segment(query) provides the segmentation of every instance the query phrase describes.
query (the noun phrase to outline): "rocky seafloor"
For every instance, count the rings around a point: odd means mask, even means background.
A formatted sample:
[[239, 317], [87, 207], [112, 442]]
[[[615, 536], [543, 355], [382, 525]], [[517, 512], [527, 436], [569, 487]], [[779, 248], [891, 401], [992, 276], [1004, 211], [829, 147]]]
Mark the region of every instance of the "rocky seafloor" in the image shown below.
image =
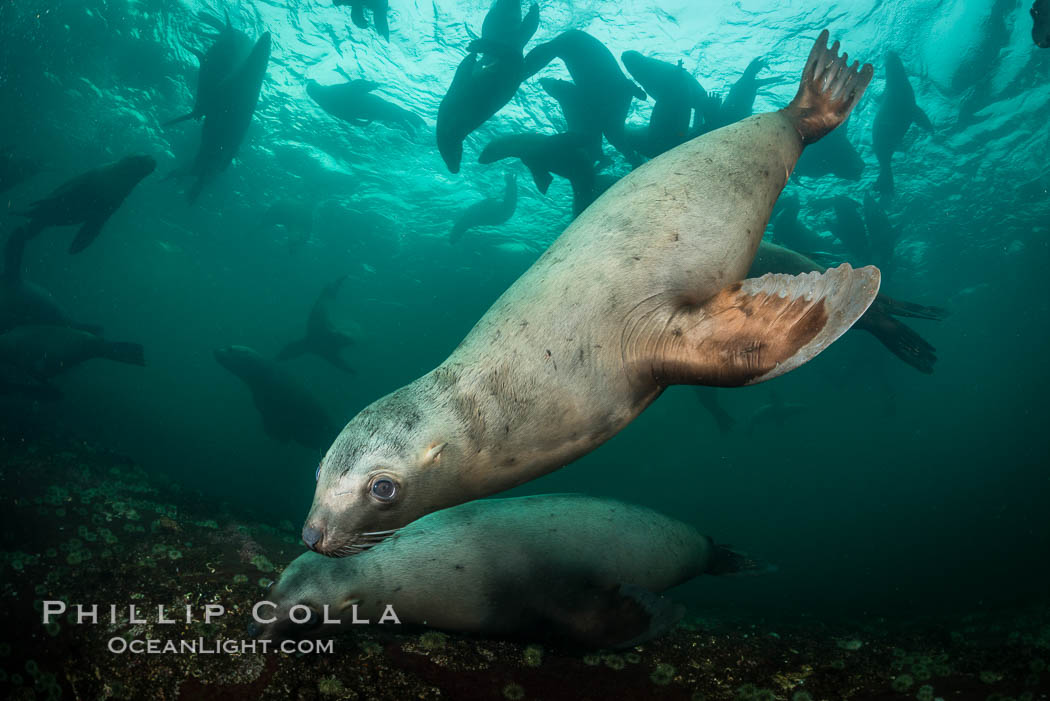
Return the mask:
[[[220, 640], [247, 640], [251, 608], [285, 564], [302, 552], [293, 523], [261, 524], [148, 474], [128, 460], [79, 441], [12, 437], [0, 435], [0, 513], [3, 520], [0, 566], [3, 623], [0, 638], [0, 697], [15, 699], [574, 699], [836, 700], [841, 699], [1019, 701], [1050, 698], [1050, 605], [1043, 604], [921, 621], [854, 620], [831, 623], [802, 618], [793, 621], [705, 611], [702, 618], [689, 618], [670, 636], [629, 650], [585, 651], [545, 643], [470, 638], [438, 632], [359, 627], [333, 640], [332, 653], [116, 654], [109, 649], [133, 640], [197, 640], [212, 648]], [[73, 607], [48, 625], [42, 623], [43, 601], [102, 604], [98, 624], [77, 624]], [[210, 623], [202, 622], [205, 604], [222, 603], [227, 614]], [[128, 622], [127, 606], [137, 601], [144, 623]], [[175, 623], [158, 623], [156, 605], [162, 604]], [[109, 603], [122, 605], [115, 624], [108, 620]], [[188, 604], [195, 620], [183, 619]]]

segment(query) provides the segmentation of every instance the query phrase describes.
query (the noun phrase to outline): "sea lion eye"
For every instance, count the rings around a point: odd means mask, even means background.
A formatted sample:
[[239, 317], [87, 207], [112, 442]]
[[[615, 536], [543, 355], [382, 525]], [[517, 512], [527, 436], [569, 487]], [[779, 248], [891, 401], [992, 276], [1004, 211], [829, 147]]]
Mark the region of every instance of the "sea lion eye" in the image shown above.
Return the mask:
[[385, 477], [381, 477], [373, 482], [370, 492], [376, 498], [382, 501], [391, 501], [395, 496], [397, 491], [397, 487], [393, 480]]

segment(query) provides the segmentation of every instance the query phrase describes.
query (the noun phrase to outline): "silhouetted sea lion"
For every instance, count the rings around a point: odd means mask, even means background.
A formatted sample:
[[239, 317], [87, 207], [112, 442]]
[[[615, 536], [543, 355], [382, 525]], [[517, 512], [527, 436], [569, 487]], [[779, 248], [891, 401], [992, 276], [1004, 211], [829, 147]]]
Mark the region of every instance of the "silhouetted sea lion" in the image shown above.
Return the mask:
[[847, 196], [837, 195], [821, 202], [829, 202], [833, 208], [835, 215], [830, 227], [831, 232], [858, 260], [865, 260], [870, 258], [870, 251], [864, 219], [861, 213], [859, 203]]
[[369, 23], [365, 13], [366, 8], [371, 13], [372, 21], [377, 33], [385, 39], [389, 41], [388, 10], [388, 0], [335, 0], [333, 4], [337, 6], [351, 6], [351, 18], [355, 26], [364, 29], [369, 28]]
[[629, 647], [671, 631], [685, 610], [658, 593], [703, 574], [723, 575], [756, 570], [758, 565], [744, 556], [718, 544], [691, 526], [637, 505], [573, 494], [555, 494], [503, 499], [479, 500], [426, 516], [375, 545], [386, 533], [371, 535], [367, 550], [352, 558], [332, 559], [310, 551], [288, 565], [266, 598], [274, 607], [262, 606], [261, 615], [272, 619], [259, 633], [267, 639], [334, 633], [338, 626], [321, 622], [326, 619], [347, 623], [364, 619], [376, 624], [390, 607], [399, 622], [470, 633], [564, 637], [592, 647]]
[[[905, 363], [926, 374], [932, 373], [937, 360], [936, 349], [911, 328], [893, 317], [898, 316], [941, 321], [946, 315], [945, 310], [937, 307], [919, 305], [894, 299], [880, 293], [868, 309], [852, 327], [870, 332], [890, 351]], [[825, 266], [795, 251], [764, 241], [760, 245], [748, 275], [752, 276], [773, 273], [799, 274], [812, 271], [817, 272], [825, 270]]]
[[491, 197], [483, 199], [470, 205], [456, 218], [449, 235], [449, 243], [457, 243], [466, 231], [478, 226], [493, 226], [502, 224], [509, 220], [515, 211], [517, 202], [517, 180], [515, 175], [511, 173], [505, 173], [505, 189], [502, 197], [498, 198]]
[[819, 177], [830, 174], [843, 179], [855, 181], [860, 179], [864, 166], [864, 161], [847, 138], [849, 120], [841, 126], [834, 130], [825, 138], [805, 150], [793, 174], [795, 176]]
[[1045, 48], [1050, 48], [1050, 0], [1035, 0], [1030, 10], [1030, 14], [1033, 20], [1032, 38], [1038, 47]]
[[[437, 144], [441, 155], [450, 172], [458, 174], [461, 164], [464, 139], [503, 107], [513, 97], [525, 76], [522, 51], [538, 27], [539, 17], [539, 6], [533, 3], [523, 19], [520, 14], [520, 0], [495, 0], [483, 24], [482, 37], [471, 44], [471, 51], [458, 66], [455, 76], [439, 107], [436, 129]], [[479, 60], [479, 52], [485, 52], [484, 57]]]
[[572, 186], [574, 198], [574, 213], [579, 213], [578, 204], [586, 199], [594, 185], [595, 172], [593, 158], [586, 147], [585, 142], [579, 135], [570, 133], [553, 135], [532, 133], [524, 133], [499, 137], [490, 142], [479, 155], [479, 163], [487, 164], [508, 158], [518, 158], [528, 168], [539, 191], [546, 194], [555, 174], [566, 178]]
[[880, 173], [875, 186], [882, 192], [889, 195], [894, 193], [894, 185], [892, 167], [892, 157], [895, 152], [901, 151], [904, 137], [911, 125], [915, 123], [927, 131], [932, 131], [932, 124], [926, 114], [916, 104], [915, 95], [900, 57], [896, 52], [888, 51], [885, 58], [886, 74], [886, 86], [883, 92], [880, 105], [873, 123], [872, 146], [880, 165]]
[[847, 264], [827, 273], [745, 279], [773, 206], [802, 150], [844, 121], [871, 79], [872, 66], [849, 65], [823, 31], [809, 54], [797, 95], [783, 111], [759, 115], [701, 136], [646, 163], [619, 181], [582, 214], [495, 303], [440, 367], [367, 407], [345, 427], [324, 458], [306, 532], [320, 534], [313, 547], [323, 553], [345, 552], [363, 533], [400, 527], [427, 513], [506, 489], [553, 471], [595, 448], [625, 427], [671, 384], [735, 386], [763, 382], [806, 363], [840, 336], [861, 316], [878, 292], [877, 268], [851, 269]]
[[79, 253], [96, 239], [105, 223], [120, 206], [135, 186], [155, 169], [157, 163], [151, 156], [130, 156], [116, 162], [89, 171], [63, 184], [47, 197], [32, 203], [27, 209], [13, 212], [18, 215], [29, 217], [30, 221], [13, 234], [28, 240], [33, 238], [46, 228], [56, 226], [81, 225], [69, 249], [70, 254]]
[[624, 132], [624, 123], [633, 98], [646, 100], [646, 94], [623, 74], [614, 56], [598, 39], [580, 30], [570, 30], [550, 41], [533, 48], [525, 58], [525, 77], [533, 76], [555, 59], [562, 59], [586, 103], [600, 121], [603, 132], [609, 143], [633, 163], [637, 163], [639, 159], [626, 139]]
[[585, 148], [594, 161], [604, 164], [612, 163], [604, 154], [602, 147], [603, 142], [602, 121], [600, 115], [592, 109], [577, 85], [569, 81], [550, 78], [544, 78], [539, 81], [544, 90], [558, 102], [565, 120], [565, 132], [579, 135]]
[[371, 93], [380, 84], [367, 80], [353, 80], [346, 83], [323, 86], [311, 80], [307, 86], [307, 93], [322, 109], [333, 116], [359, 127], [368, 125], [375, 121], [403, 128], [411, 134], [426, 127], [424, 120], [412, 112]]
[[316, 355], [339, 369], [349, 373], [355, 373], [342, 356], [342, 352], [354, 343], [353, 338], [345, 331], [337, 327], [332, 319], [332, 307], [336, 303], [340, 289], [347, 278], [345, 274], [325, 287], [313, 305], [308, 319], [306, 334], [303, 338], [292, 342], [285, 346], [278, 355], [278, 360], [285, 361], [309, 353]]
[[293, 441], [307, 448], [321, 450], [328, 445], [337, 429], [320, 403], [282, 367], [251, 349], [243, 346], [228, 346], [213, 351], [217, 362], [244, 382], [251, 391], [255, 405], [262, 418], [264, 432], [273, 439], [283, 442]]
[[777, 243], [795, 250], [812, 251], [818, 249], [823, 243], [820, 236], [800, 221], [798, 217], [800, 212], [800, 199], [796, 193], [789, 196], [782, 196], [779, 201], [780, 211], [774, 219], [772, 229], [773, 240]]
[[718, 126], [731, 124], [751, 116], [758, 91], [763, 86], [774, 84], [781, 81], [779, 77], [760, 79], [756, 75], [768, 65], [764, 58], [758, 57], [750, 62], [741, 76], [734, 84], [721, 104], [717, 123], [711, 126]]

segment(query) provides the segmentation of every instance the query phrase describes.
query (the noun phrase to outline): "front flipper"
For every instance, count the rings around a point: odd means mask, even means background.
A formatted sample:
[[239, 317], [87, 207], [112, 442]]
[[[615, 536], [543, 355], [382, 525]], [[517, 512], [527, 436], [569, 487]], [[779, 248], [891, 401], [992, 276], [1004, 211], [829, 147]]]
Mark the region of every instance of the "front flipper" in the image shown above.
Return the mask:
[[532, 176], [534, 182], [541, 194], [546, 194], [553, 180], [552, 174], [541, 166], [534, 163], [530, 163], [528, 160], [522, 159]]
[[71, 244], [69, 251], [70, 254], [76, 254], [82, 251], [90, 245], [98, 236], [104, 223], [108, 219], [109, 216], [85, 222], [78, 232]]
[[730, 284], [701, 305], [662, 304], [638, 315], [625, 330], [622, 347], [625, 367], [645, 383], [655, 381], [656, 385], [693, 384], [716, 386], [742, 386], [766, 381], [800, 366], [825, 349], [861, 317], [877, 295], [881, 273], [873, 266], [855, 269], [845, 264], [825, 272], [798, 275], [770, 274]]
[[669, 599], [637, 586], [625, 584], [614, 588], [591, 587], [571, 595], [565, 591], [564, 608], [558, 607], [544, 612], [562, 632], [581, 643], [598, 648], [627, 648], [671, 632], [685, 613], [685, 608]]

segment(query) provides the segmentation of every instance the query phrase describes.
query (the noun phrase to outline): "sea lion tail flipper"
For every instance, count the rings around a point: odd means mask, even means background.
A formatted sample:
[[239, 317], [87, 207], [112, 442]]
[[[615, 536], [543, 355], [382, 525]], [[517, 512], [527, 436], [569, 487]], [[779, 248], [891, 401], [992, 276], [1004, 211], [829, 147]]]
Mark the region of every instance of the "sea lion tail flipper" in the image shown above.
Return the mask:
[[79, 253], [89, 246], [98, 236], [104, 223], [108, 217], [86, 221], [78, 231], [71, 244], [69, 250], [70, 255]]
[[386, 9], [378, 11], [373, 11], [373, 23], [378, 34], [383, 37], [386, 41], [389, 41], [389, 22]]
[[538, 29], [539, 23], [539, 6], [534, 1], [521, 21], [518, 32], [518, 38], [519, 46], [522, 50]]
[[353, 24], [360, 28], [368, 28], [368, 22], [365, 16], [364, 6], [360, 4], [353, 6], [351, 10], [351, 17]]
[[886, 313], [895, 316], [940, 321], [949, 315], [949, 311], [941, 307], [921, 305], [888, 297], [880, 294], [877, 298], [875, 303]]
[[878, 293], [881, 272], [873, 266], [855, 269], [845, 264], [822, 273], [812, 272], [794, 276], [772, 273], [730, 284], [700, 305], [681, 303], [650, 308], [630, 321], [623, 338], [623, 362], [645, 382], [656, 381], [659, 385], [696, 384], [715, 386], [742, 386], [766, 381], [801, 366], [832, 344], [864, 314]]
[[304, 338], [289, 343], [278, 353], [277, 360], [281, 361], [285, 361], [299, 357], [309, 352], [310, 348], [308, 340]]
[[141, 344], [128, 342], [106, 342], [102, 355], [107, 359], [122, 363], [139, 366], [145, 366], [144, 348]]
[[549, 171], [526, 162], [525, 164], [530, 172], [537, 187], [541, 194], [546, 194], [553, 180], [553, 176]]
[[925, 374], [932, 374], [937, 360], [936, 349], [909, 326], [889, 315], [883, 307], [873, 309], [857, 323], [857, 328], [867, 331], [903, 362]]
[[776, 567], [752, 558], [746, 554], [733, 550], [731, 546], [715, 544], [713, 540], [708, 538], [712, 548], [704, 574], [718, 576], [733, 575], [762, 574], [776, 571]]
[[862, 68], [857, 60], [850, 67], [847, 54], [838, 55], [839, 44], [838, 40], [828, 48], [829, 32], [825, 28], [814, 43], [804, 69], [798, 93], [784, 111], [793, 121], [804, 144], [812, 144], [845, 121], [865, 91], [873, 75], [873, 66], [866, 62]]

